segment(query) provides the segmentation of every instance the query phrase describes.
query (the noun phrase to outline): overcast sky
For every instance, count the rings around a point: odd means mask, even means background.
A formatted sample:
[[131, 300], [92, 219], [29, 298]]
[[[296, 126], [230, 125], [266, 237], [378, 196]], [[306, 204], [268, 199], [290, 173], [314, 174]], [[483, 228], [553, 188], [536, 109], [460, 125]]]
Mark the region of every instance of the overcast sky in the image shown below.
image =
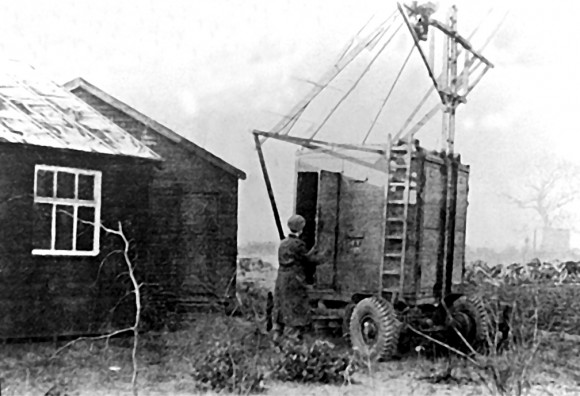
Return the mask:
[[[58, 84], [80, 76], [247, 172], [248, 179], [240, 183], [240, 242], [277, 239], [250, 132], [254, 128], [268, 130], [290, 109], [310, 87], [300, 79], [317, 80], [330, 66], [350, 37], [373, 15], [379, 19], [395, 11], [395, 2], [384, 0], [313, 0], [113, 1], [0, 1], [0, 50], [5, 57], [27, 61]], [[513, 193], [531, 160], [544, 153], [577, 161], [580, 138], [577, 125], [580, 59], [578, 49], [580, 4], [574, 1], [475, 2], [455, 1], [459, 8], [459, 29], [467, 36], [494, 5], [494, 9], [473, 39], [476, 48], [506, 11], [511, 11], [505, 24], [484, 52], [497, 66], [487, 74], [458, 113], [457, 150], [471, 167], [468, 243], [473, 246], [503, 247], [509, 244], [520, 245], [533, 227], [532, 216], [511, 206], [501, 194]], [[365, 85], [371, 92], [357, 94], [342, 115], [357, 125], [368, 125], [376, 107], [410, 47], [409, 36], [392, 45], [391, 54], [373, 68], [377, 81]], [[294, 147], [268, 143], [265, 149], [284, 218], [291, 213]], [[413, 54], [409, 75], [402, 79], [392, 117], [421, 96], [428, 83], [417, 54]], [[372, 137], [379, 142], [395, 121], [387, 115], [382, 119]], [[427, 131], [417, 137], [437, 147], [437, 133]], [[452, 2], [440, 1], [441, 11]]]

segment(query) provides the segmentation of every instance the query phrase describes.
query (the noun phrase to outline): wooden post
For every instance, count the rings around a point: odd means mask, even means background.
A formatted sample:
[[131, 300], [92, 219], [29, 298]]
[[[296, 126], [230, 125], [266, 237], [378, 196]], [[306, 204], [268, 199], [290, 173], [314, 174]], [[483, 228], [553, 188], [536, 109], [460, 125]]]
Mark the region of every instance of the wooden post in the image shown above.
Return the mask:
[[279, 235], [280, 240], [283, 240], [285, 237], [279, 214], [270, 180], [266, 166], [260, 140], [258, 134], [254, 133], [254, 137], [256, 148], [258, 155], [262, 171], [268, 194], [274, 217]]
[[[447, 37], [446, 79], [448, 84], [447, 94], [445, 102], [446, 108], [444, 116], [444, 126], [446, 138], [447, 148], [445, 163], [446, 163], [446, 201], [444, 235], [444, 251], [442, 263], [443, 269], [442, 276], [443, 297], [451, 292], [453, 263], [454, 255], [456, 200], [457, 180], [456, 161], [454, 155], [455, 113], [458, 102], [456, 97], [457, 93], [457, 43], [453, 35]], [[457, 20], [457, 9], [453, 5], [449, 19], [451, 32], [456, 32]]]

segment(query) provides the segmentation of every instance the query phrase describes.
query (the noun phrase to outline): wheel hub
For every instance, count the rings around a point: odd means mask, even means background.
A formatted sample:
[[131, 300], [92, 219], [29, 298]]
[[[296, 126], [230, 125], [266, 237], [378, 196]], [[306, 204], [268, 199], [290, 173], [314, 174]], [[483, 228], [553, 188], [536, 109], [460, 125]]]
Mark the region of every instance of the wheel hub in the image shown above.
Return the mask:
[[454, 312], [450, 322], [450, 326], [455, 327], [468, 341], [472, 341], [474, 328], [475, 324], [472, 318], [467, 313], [463, 312]]
[[365, 317], [361, 322], [361, 330], [363, 338], [365, 344], [370, 345], [375, 343], [378, 335], [378, 327], [376, 322], [370, 317]]

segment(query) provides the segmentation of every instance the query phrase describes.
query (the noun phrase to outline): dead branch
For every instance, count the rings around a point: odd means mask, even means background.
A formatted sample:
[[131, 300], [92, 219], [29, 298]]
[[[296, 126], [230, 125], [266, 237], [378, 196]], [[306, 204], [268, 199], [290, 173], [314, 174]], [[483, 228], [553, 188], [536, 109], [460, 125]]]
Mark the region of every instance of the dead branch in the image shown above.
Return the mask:
[[[127, 267], [127, 272], [131, 281], [133, 289], [131, 292], [135, 294], [135, 308], [136, 306], [135, 319], [133, 325], [129, 327], [113, 331], [107, 334], [91, 337], [81, 337], [69, 342], [55, 352], [51, 358], [55, 358], [60, 352], [69, 347], [78, 341], [83, 340], [95, 340], [106, 339], [108, 341], [113, 337], [122, 333], [133, 332], [132, 365], [132, 373], [131, 386], [133, 395], [138, 396], [137, 378], [138, 374], [138, 370], [137, 351], [139, 339], [139, 328], [142, 308], [141, 299], [141, 294], [140, 289], [143, 284], [138, 282], [134, 272], [135, 267], [132, 262], [129, 255], [130, 246], [130, 242], [124, 234], [121, 222], [119, 222], [117, 230], [108, 228], [101, 224], [100, 226], [106, 233], [115, 235], [120, 237], [124, 244], [124, 247], [122, 251], [124, 260]], [[95, 226], [95, 224], [81, 219], [77, 219], [81, 222]], [[66, 214], [72, 216], [69, 212], [63, 211]]]
[[100, 262], [96, 278], [91, 287], [95, 287], [100, 277], [100, 274], [104, 265], [108, 258], [115, 254], [122, 253], [122, 250], [114, 250], [110, 252], [109, 252]]
[[2, 201], [0, 201], [0, 204], [6, 204], [19, 199], [31, 197], [33, 195], [31, 194], [23, 194], [19, 195], [11, 196]]

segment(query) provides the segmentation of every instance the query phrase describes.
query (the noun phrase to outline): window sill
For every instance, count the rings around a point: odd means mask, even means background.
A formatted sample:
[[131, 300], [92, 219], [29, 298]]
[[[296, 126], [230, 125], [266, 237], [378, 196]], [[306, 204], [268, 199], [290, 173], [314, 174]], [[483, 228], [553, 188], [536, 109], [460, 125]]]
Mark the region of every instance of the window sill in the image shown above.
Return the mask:
[[58, 250], [54, 250], [34, 249], [32, 251], [32, 255], [39, 256], [68, 256], [66, 257], [78, 256], [87, 257], [91, 256], [93, 257], [98, 255], [100, 251], [80, 251]]

